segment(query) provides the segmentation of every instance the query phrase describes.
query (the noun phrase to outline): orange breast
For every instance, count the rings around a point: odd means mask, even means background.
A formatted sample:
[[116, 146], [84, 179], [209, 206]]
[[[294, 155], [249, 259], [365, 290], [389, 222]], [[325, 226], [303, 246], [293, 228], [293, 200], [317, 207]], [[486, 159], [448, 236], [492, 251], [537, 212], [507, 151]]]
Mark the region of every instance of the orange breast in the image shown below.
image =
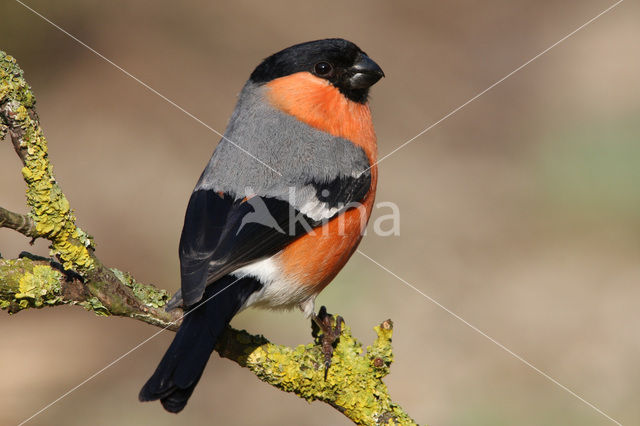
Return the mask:
[[360, 208], [348, 210], [340, 216], [291, 243], [280, 253], [279, 258], [285, 275], [295, 279], [302, 285], [313, 287], [313, 293], [319, 293], [336, 276], [349, 259], [357, 247], [362, 237], [362, 233], [368, 221], [375, 195], [369, 195]]
[[362, 147], [372, 164], [377, 160], [376, 138], [368, 104], [361, 104], [349, 100], [335, 87], [326, 80], [317, 77], [307, 72], [300, 72], [276, 79], [266, 84], [268, 100], [277, 108], [295, 117], [313, 127], [333, 135], [347, 139]]
[[[274, 80], [266, 85], [268, 99], [274, 106], [313, 127], [338, 137], [346, 139], [363, 148], [371, 164], [375, 164], [377, 157], [376, 138], [368, 105], [350, 101], [336, 88], [326, 81], [306, 72], [301, 72]], [[333, 279], [346, 263], [358, 246], [372, 210], [377, 182], [377, 165], [371, 168], [371, 186], [370, 191], [359, 208], [350, 210], [290, 244], [279, 256], [282, 265], [287, 276], [296, 278], [301, 284], [314, 287], [314, 292], [319, 292]]]

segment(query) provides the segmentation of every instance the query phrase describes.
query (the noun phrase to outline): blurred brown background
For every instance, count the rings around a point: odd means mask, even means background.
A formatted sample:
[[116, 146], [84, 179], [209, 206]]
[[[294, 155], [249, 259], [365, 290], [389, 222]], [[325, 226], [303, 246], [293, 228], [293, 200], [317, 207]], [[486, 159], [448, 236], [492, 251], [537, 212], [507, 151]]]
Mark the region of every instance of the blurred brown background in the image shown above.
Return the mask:
[[[401, 236], [381, 238], [369, 233], [361, 247], [363, 251], [624, 424], [640, 424], [640, 308], [640, 87], [639, 4], [627, 1], [380, 164], [379, 201], [395, 201], [401, 208]], [[372, 107], [382, 156], [611, 5], [604, 0], [545, 2], [527, 0], [427, 2], [387, 1], [326, 2], [66, 1], [28, 1], [31, 6], [221, 132], [235, 104], [235, 96], [260, 59], [293, 43], [332, 36], [351, 38], [382, 66], [388, 76], [373, 88]], [[0, 5], [0, 47], [17, 58], [35, 92], [56, 175], [77, 214], [79, 224], [96, 238], [99, 257], [107, 264], [132, 272], [139, 279], [174, 291], [178, 285], [177, 243], [188, 196], [219, 138], [14, 1]], [[395, 363], [386, 381], [393, 396], [418, 422], [433, 425], [605, 425], [611, 422], [358, 254], [318, 300], [342, 316], [366, 345], [375, 337], [371, 327], [390, 316], [395, 322]], [[347, 424], [341, 414], [318, 402], [310, 404], [263, 384], [249, 372], [215, 355], [186, 410], [177, 416], [165, 413], [158, 404], [138, 404], [136, 395], [173, 337], [165, 332], [29, 422], [34, 425]], [[0, 316], [2, 373], [0, 384], [0, 424], [17, 424], [155, 332], [154, 328], [129, 319], [98, 318], [75, 306]], [[233, 325], [264, 334], [276, 342], [291, 345], [309, 342], [309, 326], [300, 313], [247, 312], [234, 319]], [[19, 162], [7, 141], [0, 145], [0, 206], [26, 212]], [[13, 258], [23, 249], [46, 255], [46, 244], [39, 242], [31, 249], [19, 234], [0, 228], [0, 253]]]

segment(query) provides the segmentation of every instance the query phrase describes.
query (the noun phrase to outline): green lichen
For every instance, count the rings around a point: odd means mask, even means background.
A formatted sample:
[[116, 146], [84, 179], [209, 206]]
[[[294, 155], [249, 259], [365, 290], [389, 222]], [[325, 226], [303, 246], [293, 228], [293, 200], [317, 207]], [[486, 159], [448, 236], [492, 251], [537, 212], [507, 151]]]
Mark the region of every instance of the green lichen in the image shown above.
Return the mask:
[[110, 268], [114, 274], [123, 284], [132, 289], [134, 296], [147, 307], [158, 308], [164, 306], [169, 299], [169, 294], [165, 290], [157, 288], [151, 285], [144, 284], [136, 281], [131, 274], [119, 270], [114, 268]]
[[93, 311], [96, 315], [101, 316], [111, 316], [109, 309], [103, 305], [97, 297], [92, 297], [87, 300], [78, 304], [82, 306], [89, 311]]
[[90, 251], [94, 245], [91, 237], [75, 225], [75, 217], [66, 198], [54, 178], [47, 151], [47, 142], [34, 112], [35, 98], [14, 58], [0, 51], [0, 100], [2, 124], [5, 133], [8, 126], [21, 129], [21, 133], [19, 143], [25, 157], [25, 165], [21, 172], [27, 184], [27, 203], [31, 209], [30, 216], [35, 222], [37, 235], [51, 240], [51, 255], [56, 256], [61, 260], [65, 269], [74, 270], [82, 275], [94, 268], [95, 263]]

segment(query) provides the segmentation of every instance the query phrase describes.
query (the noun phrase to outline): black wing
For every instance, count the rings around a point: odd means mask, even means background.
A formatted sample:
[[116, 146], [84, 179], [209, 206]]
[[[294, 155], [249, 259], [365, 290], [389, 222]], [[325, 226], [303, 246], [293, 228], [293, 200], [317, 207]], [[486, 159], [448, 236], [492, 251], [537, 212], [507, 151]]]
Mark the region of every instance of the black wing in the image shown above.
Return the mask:
[[168, 310], [181, 304], [188, 307], [198, 302], [202, 297], [206, 285], [250, 263], [276, 254], [294, 240], [340, 214], [365, 197], [370, 188], [371, 178], [370, 173], [364, 173], [359, 177], [340, 177], [328, 182], [309, 182], [306, 186], [313, 188], [309, 199], [332, 210], [331, 217], [313, 218], [300, 212], [301, 199], [290, 202], [276, 197], [255, 196], [245, 200], [236, 200], [231, 195], [217, 193], [212, 190], [197, 190], [192, 194], [187, 210], [179, 248], [181, 267], [181, 289], [168, 304]]

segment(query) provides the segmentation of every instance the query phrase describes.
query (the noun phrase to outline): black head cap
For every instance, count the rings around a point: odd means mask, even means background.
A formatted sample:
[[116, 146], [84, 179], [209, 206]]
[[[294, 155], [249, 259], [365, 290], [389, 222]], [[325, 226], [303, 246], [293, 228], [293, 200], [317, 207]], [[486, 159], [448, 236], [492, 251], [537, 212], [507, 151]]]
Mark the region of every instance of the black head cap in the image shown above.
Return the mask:
[[292, 46], [274, 54], [264, 60], [252, 73], [250, 79], [253, 83], [264, 84], [274, 79], [300, 72], [309, 72], [316, 76], [327, 80], [337, 88], [348, 98], [356, 102], [363, 103], [367, 101], [369, 88], [385, 75], [377, 64], [366, 55], [356, 44], [343, 39], [335, 38], [307, 42]]

